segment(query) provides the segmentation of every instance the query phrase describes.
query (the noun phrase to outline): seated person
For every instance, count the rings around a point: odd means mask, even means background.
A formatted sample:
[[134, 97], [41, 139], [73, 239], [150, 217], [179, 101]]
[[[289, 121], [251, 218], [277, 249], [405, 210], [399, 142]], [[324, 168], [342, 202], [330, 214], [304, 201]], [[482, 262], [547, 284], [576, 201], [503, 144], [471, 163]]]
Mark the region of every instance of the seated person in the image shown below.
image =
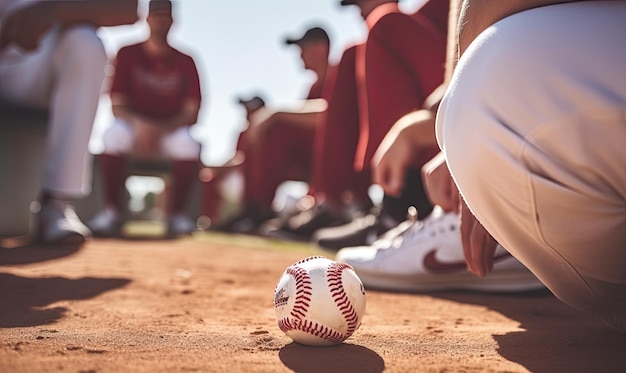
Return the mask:
[[[425, 183], [429, 198], [438, 207], [421, 223], [413, 217], [391, 230], [368, 246], [347, 247], [338, 251], [336, 259], [352, 265], [366, 287], [395, 291], [412, 291], [469, 290], [487, 292], [510, 292], [529, 291], [544, 288], [543, 284], [519, 261], [499, 245], [493, 249], [493, 275], [483, 278], [477, 277], [468, 272], [465, 262], [461, 230], [461, 217], [458, 211], [460, 201], [454, 185], [449, 177], [433, 187], [433, 170], [443, 158], [440, 153], [424, 165]], [[423, 108], [406, 115], [395, 123], [381, 143], [373, 158], [374, 181], [383, 187], [386, 193], [393, 195], [403, 188], [405, 170], [414, 164], [419, 157], [420, 150], [436, 144], [435, 127], [436, 111], [448, 84], [444, 83], [427, 98]], [[446, 82], [450, 80], [455, 55], [455, 32], [460, 6], [460, 0], [452, 0], [451, 4], [447, 58]], [[437, 198], [440, 194], [451, 198]], [[460, 148], [468, 146], [463, 144]]]
[[218, 222], [222, 217], [221, 207], [222, 201], [220, 190], [221, 185], [227, 177], [231, 177], [234, 173], [239, 174], [243, 177], [243, 164], [246, 158], [246, 140], [247, 130], [253, 119], [253, 115], [266, 106], [265, 101], [257, 95], [249, 99], [239, 98], [238, 103], [242, 106], [245, 111], [246, 121], [246, 126], [240, 134], [237, 142], [234, 156], [220, 167], [206, 167], [201, 170], [200, 175], [200, 179], [203, 184], [203, 189], [202, 196], [203, 200], [202, 215], [205, 219], [210, 219], [203, 225], [211, 226]]
[[[458, 42], [460, 58], [437, 115], [437, 135], [450, 173], [461, 195], [463, 248], [469, 271], [479, 276], [493, 277], [496, 269], [494, 253], [499, 242], [534, 273], [562, 302], [602, 319], [619, 331], [626, 332], [626, 149], [626, 85], [624, 36], [626, 32], [626, 1], [580, 1], [554, 5], [560, 1], [507, 1], [503, 7], [492, 7], [489, 1], [465, 0], [461, 15]], [[535, 56], [530, 64], [525, 56]]]
[[172, 3], [166, 0], [151, 0], [147, 20], [150, 30], [150, 37], [144, 42], [122, 48], [117, 55], [116, 68], [110, 93], [115, 122], [104, 134], [104, 153], [99, 156], [103, 174], [105, 195], [105, 208], [92, 219], [90, 227], [96, 236], [118, 236], [122, 223], [122, 204], [124, 185], [126, 177], [125, 162], [129, 156], [151, 159], [164, 156], [172, 161], [172, 186], [168, 194], [166, 210], [168, 236], [176, 236], [190, 233], [197, 226], [184, 212], [185, 204], [193, 183], [197, 179], [200, 162], [201, 145], [190, 136], [189, 127], [196, 123], [200, 106], [201, 96], [198, 73], [193, 58], [171, 47], [167, 39], [173, 22]]
[[[15, 0], [0, 2], [0, 99], [48, 110], [50, 114], [41, 188], [41, 207], [37, 215], [37, 238], [43, 244], [72, 244], [81, 243], [92, 234], [79, 219], [70, 203], [72, 199], [82, 198], [89, 193], [88, 145], [101, 91], [107, 58], [103, 44], [97, 34], [97, 27], [131, 24], [137, 20], [137, 0], [83, 1], [38, 1]], [[3, 182], [10, 175], [2, 175]]]
[[[344, 141], [354, 151], [348, 156], [356, 173], [362, 175], [370, 174], [370, 164], [375, 150], [395, 122], [405, 115], [422, 106], [425, 99], [443, 81], [445, 56], [447, 15], [449, 6], [446, 0], [429, 0], [414, 14], [406, 14], [399, 9], [398, 0], [344, 0], [339, 3], [344, 6], [353, 5], [359, 8], [361, 15], [369, 30], [366, 41], [356, 47], [354, 66], [359, 123], [356, 127], [350, 126], [351, 133], [342, 134]], [[373, 209], [372, 214], [360, 215], [340, 227], [328, 228], [328, 220], [307, 212], [301, 215], [309, 215], [308, 223], [285, 225], [284, 230], [309, 238], [324, 247], [339, 248], [345, 245], [364, 244], [403, 221], [410, 206], [416, 206], [420, 220], [428, 215], [433, 209], [423, 190], [420, 168], [438, 149], [434, 146], [422, 148], [419, 158], [411, 168], [406, 170], [404, 188], [394, 195], [385, 194], [380, 208]], [[291, 221], [307, 221], [307, 216], [296, 216]], [[353, 149], [354, 138], [357, 142]]]
[[358, 138], [359, 120], [355, 67], [356, 52], [360, 45], [347, 47], [335, 69], [335, 76], [329, 89], [327, 109], [321, 118], [315, 133], [312, 164], [312, 177], [310, 181], [309, 194], [298, 203], [297, 213], [285, 219], [272, 229], [266, 229], [268, 236], [279, 238], [306, 241], [321, 227], [333, 226], [346, 223], [355, 215], [369, 210], [373, 205], [368, 193], [372, 178], [368, 172], [358, 172], [353, 167]]
[[311, 173], [311, 160], [314, 143], [314, 137], [318, 122], [326, 109], [326, 100], [324, 96], [328, 82], [332, 75], [328, 71], [330, 66], [329, 61], [330, 42], [326, 31], [319, 27], [314, 27], [307, 30], [302, 37], [295, 39], [288, 38], [285, 44], [299, 46], [300, 54], [305, 69], [313, 71], [317, 75], [317, 79], [310, 89], [308, 96], [298, 108], [282, 110], [264, 108], [255, 114], [246, 135], [246, 161], [243, 166], [244, 172], [244, 194], [242, 212], [216, 227], [217, 230], [235, 233], [256, 233], [261, 224], [276, 216], [271, 206], [278, 186], [287, 180], [310, 181]]

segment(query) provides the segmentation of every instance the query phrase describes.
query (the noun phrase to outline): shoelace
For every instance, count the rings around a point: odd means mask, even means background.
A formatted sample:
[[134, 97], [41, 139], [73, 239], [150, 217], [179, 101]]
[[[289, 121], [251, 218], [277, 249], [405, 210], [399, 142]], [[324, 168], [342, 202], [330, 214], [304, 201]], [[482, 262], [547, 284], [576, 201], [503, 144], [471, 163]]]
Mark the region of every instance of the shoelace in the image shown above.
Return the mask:
[[382, 237], [378, 246], [380, 249], [399, 248], [404, 241], [411, 241], [417, 236], [427, 234], [429, 238], [434, 238], [439, 234], [443, 234], [449, 231], [453, 231], [458, 229], [457, 224], [452, 224], [447, 218], [451, 213], [440, 211], [433, 212], [429, 217], [421, 221], [417, 221], [417, 214], [415, 209], [410, 208], [408, 214], [408, 219]]
[[373, 243], [373, 245], [379, 248], [389, 248], [398, 237], [402, 237], [405, 233], [413, 228], [417, 225], [422, 224], [417, 219], [417, 211], [414, 206], [410, 206], [407, 212], [407, 220], [401, 223], [397, 226], [391, 229]]

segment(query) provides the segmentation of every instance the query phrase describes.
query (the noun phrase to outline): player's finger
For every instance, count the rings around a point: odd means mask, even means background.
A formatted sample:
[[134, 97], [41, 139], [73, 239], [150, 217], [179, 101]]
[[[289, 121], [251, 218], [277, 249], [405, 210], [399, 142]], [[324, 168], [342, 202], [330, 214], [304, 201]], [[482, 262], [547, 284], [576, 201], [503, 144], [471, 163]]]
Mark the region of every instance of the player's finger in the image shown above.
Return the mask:
[[472, 248], [472, 252], [475, 268], [482, 277], [493, 270], [493, 257], [496, 249], [497, 243], [489, 233], [473, 214], [472, 216], [471, 221], [472, 232], [471, 233], [470, 244]]
[[381, 186], [386, 194], [391, 195], [396, 195], [397, 189], [394, 183], [394, 165], [386, 161], [386, 157], [382, 157], [378, 162], [374, 161], [372, 162], [373, 170], [373, 182]]
[[470, 239], [472, 230], [471, 222], [469, 222], [466, 216], [466, 208], [464, 203], [462, 203], [461, 214], [461, 236], [463, 251], [467, 266], [468, 269], [471, 273], [478, 274], [474, 262], [474, 257]]
[[479, 222], [478, 223], [484, 237], [483, 262], [485, 273], [492, 272], [494, 263], [493, 259], [497, 245], [497, 243], [495, 240]]
[[449, 183], [444, 183], [439, 186], [436, 191], [438, 196], [436, 202], [444, 211], [449, 212], [458, 211], [459, 205], [459, 200], [454, 196], [453, 192], [450, 187]]
[[485, 276], [487, 272], [488, 264], [486, 259], [485, 244], [485, 237], [478, 226], [477, 221], [472, 217], [471, 226], [471, 237], [470, 237], [474, 263], [475, 267], [475, 270], [480, 277]]
[[485, 250], [485, 236], [482, 228], [475, 217], [464, 202], [463, 200], [461, 206], [461, 228], [463, 239], [464, 250], [467, 250], [469, 259], [468, 266], [470, 271], [478, 276], [482, 277], [487, 273], [488, 263], [487, 266], [484, 260]]

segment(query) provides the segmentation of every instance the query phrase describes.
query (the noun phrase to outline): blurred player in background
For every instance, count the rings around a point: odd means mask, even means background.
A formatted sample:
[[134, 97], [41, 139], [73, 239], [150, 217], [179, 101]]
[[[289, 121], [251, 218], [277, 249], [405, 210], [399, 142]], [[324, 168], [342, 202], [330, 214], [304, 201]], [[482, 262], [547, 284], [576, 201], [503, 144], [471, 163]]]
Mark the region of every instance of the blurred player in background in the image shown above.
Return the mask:
[[118, 53], [115, 65], [115, 73], [110, 94], [115, 121], [103, 136], [104, 152], [99, 157], [103, 175], [106, 207], [91, 220], [90, 226], [96, 236], [114, 236], [119, 235], [123, 220], [123, 194], [126, 176], [125, 164], [129, 156], [147, 159], [164, 157], [170, 160], [172, 165], [172, 185], [167, 196], [166, 216], [167, 222], [167, 235], [171, 237], [187, 234], [195, 229], [196, 223], [184, 213], [185, 205], [193, 183], [197, 179], [200, 162], [200, 144], [191, 137], [189, 129], [197, 120], [200, 107], [201, 95], [198, 73], [193, 58], [169, 45], [168, 36], [173, 23], [172, 4], [169, 0], [151, 0], [146, 21], [150, 29], [150, 37], [144, 42], [122, 48]]

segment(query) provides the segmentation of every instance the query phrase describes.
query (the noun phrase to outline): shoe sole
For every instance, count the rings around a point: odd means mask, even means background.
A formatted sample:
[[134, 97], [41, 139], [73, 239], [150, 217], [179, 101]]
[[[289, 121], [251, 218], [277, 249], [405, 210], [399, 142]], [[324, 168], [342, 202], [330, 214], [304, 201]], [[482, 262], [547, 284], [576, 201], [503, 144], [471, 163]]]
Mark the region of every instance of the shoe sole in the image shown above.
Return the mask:
[[167, 232], [165, 236], [166, 239], [174, 239], [188, 237], [192, 236], [195, 231], [185, 232], [176, 233], [174, 232]]
[[122, 237], [122, 232], [121, 230], [113, 232], [114, 231], [96, 231], [92, 230], [92, 237], [97, 238], [118, 238]]
[[348, 240], [341, 241], [330, 239], [317, 239], [314, 237], [311, 241], [315, 243], [322, 248], [329, 250], [338, 251], [344, 248], [371, 245], [372, 242], [368, 242], [367, 238], [367, 234], [362, 234], [364, 235]]
[[295, 233], [279, 230], [276, 231], [271, 231], [266, 233], [265, 236], [273, 239], [293, 241], [300, 242], [309, 242], [311, 237], [304, 235], [300, 235]]
[[68, 235], [58, 239], [48, 241], [40, 238], [36, 241], [40, 244], [59, 246], [63, 246], [78, 245], [82, 244], [86, 241], [86, 237], [80, 234], [76, 233], [68, 234]]
[[356, 270], [357, 274], [366, 288], [380, 290], [404, 292], [422, 292], [462, 290], [499, 293], [506, 292], [527, 292], [546, 288], [536, 277], [526, 270], [509, 270], [501, 272], [493, 272], [482, 278], [469, 273], [457, 273], [425, 274], [418, 276], [385, 276]]

